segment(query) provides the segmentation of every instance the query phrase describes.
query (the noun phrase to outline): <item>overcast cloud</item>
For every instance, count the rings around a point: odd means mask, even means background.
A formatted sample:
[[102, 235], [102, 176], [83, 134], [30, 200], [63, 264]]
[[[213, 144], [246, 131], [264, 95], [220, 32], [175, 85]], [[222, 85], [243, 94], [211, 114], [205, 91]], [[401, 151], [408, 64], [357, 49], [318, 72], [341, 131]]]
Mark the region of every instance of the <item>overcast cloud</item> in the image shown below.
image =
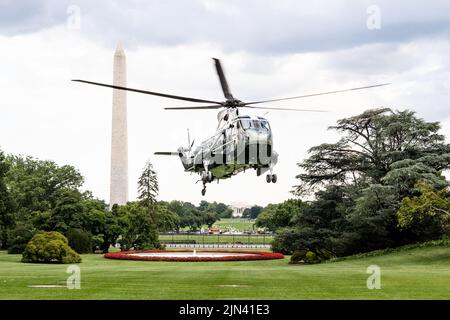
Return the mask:
[[[79, 1], [65, 0], [2, 0], [0, 6], [0, 34], [11, 35], [37, 31], [66, 23], [70, 6], [75, 5], [80, 9], [82, 21], [82, 34], [106, 46], [114, 46], [118, 39], [124, 39], [128, 47], [150, 45], [184, 45], [207, 42], [220, 46], [227, 51], [246, 51], [262, 54], [292, 53], [341, 49], [369, 43], [409, 41], [419, 37], [425, 38], [448, 37], [450, 33], [450, 2], [443, 0], [419, 1], [397, 0], [363, 1], [359, 0], [339, 1], [320, 0], [307, 2], [294, 0], [175, 0], [168, 1], [154, 0], [109, 1], [105, 0], [94, 1], [84, 0]], [[382, 18], [382, 28], [375, 33], [366, 27], [367, 8], [375, 3], [381, 10]]]
[[[74, 78], [111, 82], [113, 50], [117, 42], [123, 41], [127, 57], [129, 85], [152, 90], [210, 99], [223, 99], [210, 57], [221, 57], [233, 95], [244, 101], [288, 96], [392, 81], [390, 86], [371, 90], [285, 102], [273, 106], [327, 109], [327, 114], [270, 112], [266, 114], [274, 132], [275, 149], [281, 156], [275, 171], [280, 178], [275, 186], [251, 171], [209, 186], [205, 199], [209, 201], [242, 202], [264, 204], [281, 201], [289, 197], [298, 169], [296, 164], [306, 157], [308, 148], [320, 143], [337, 141], [338, 135], [325, 129], [338, 119], [358, 113], [368, 108], [387, 106], [396, 109], [409, 108], [428, 121], [442, 121], [443, 133], [450, 136], [450, 51], [449, 20], [450, 1], [377, 1], [381, 14], [381, 29], [369, 30], [366, 25], [369, 1], [323, 1], [307, 2], [294, 1], [0, 1], [0, 148], [9, 153], [21, 153], [76, 166], [86, 178], [85, 187], [101, 198], [109, 200], [109, 172], [111, 105], [111, 90], [69, 82]], [[202, 199], [197, 176], [184, 173], [178, 159], [152, 156], [154, 151], [170, 151], [187, 144], [186, 131], [188, 126], [197, 143], [214, 131], [216, 126], [216, 111], [168, 112], [161, 107], [186, 105], [181, 102], [143, 95], [128, 94], [129, 123], [130, 197], [136, 196], [135, 182], [146, 160], [150, 159], [158, 172], [161, 186], [160, 199], [180, 199], [196, 203]], [[69, 22], [74, 13], [70, 4], [81, 10], [80, 28], [72, 28]]]

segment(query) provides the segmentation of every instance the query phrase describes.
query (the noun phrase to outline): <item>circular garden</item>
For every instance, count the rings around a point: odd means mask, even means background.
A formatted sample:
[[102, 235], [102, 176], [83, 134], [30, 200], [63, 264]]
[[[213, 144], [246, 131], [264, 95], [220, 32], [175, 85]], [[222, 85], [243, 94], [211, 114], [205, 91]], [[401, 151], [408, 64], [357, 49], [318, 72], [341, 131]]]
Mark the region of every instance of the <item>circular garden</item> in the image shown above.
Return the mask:
[[248, 251], [213, 250], [215, 251], [207, 250], [203, 251], [181, 250], [144, 250], [142, 251], [132, 251], [114, 252], [105, 254], [104, 257], [109, 259], [130, 260], [161, 261], [178, 261], [182, 262], [197, 261], [245, 261], [262, 260], [283, 259], [284, 255], [279, 253]]

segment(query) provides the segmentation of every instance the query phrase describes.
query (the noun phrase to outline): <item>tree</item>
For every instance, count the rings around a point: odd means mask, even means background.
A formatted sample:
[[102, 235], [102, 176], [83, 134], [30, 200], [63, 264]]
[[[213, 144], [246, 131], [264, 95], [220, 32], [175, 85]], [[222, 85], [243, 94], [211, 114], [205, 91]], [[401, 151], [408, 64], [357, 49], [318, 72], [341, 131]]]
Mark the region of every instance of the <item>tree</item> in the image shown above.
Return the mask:
[[157, 207], [158, 223], [158, 230], [164, 232], [170, 231], [176, 229], [179, 221], [179, 216], [175, 213], [170, 210], [167, 203], [158, 203]]
[[402, 203], [398, 211], [398, 223], [400, 227], [411, 231], [420, 239], [432, 237], [437, 239], [440, 235], [449, 233], [450, 211], [450, 198], [447, 194], [447, 190], [436, 190], [430, 185], [423, 181], [416, 183], [416, 189], [419, 189], [420, 195], [403, 198]]
[[[330, 184], [367, 186], [372, 183], [381, 184], [395, 162], [408, 159], [413, 160], [408, 166], [416, 165], [417, 161], [430, 168], [434, 173], [439, 175], [441, 171], [450, 168], [450, 145], [445, 143], [445, 137], [437, 133], [441, 126], [436, 122], [427, 122], [414, 116], [414, 112], [408, 110], [395, 112], [387, 108], [368, 110], [356, 116], [339, 120], [337, 125], [329, 128], [337, 131], [343, 135], [338, 142], [330, 144], [321, 144], [310, 149], [311, 156], [298, 165], [305, 171], [297, 176], [301, 183], [296, 187], [294, 192], [299, 195], [325, 185]], [[433, 174], [425, 169], [419, 176]], [[431, 159], [440, 159], [435, 162]]]
[[13, 213], [16, 207], [14, 201], [6, 184], [5, 178], [10, 168], [9, 164], [7, 163], [4, 155], [2, 151], [0, 151], [0, 248], [5, 249], [8, 245], [8, 234], [9, 230], [14, 227], [14, 218]]
[[[332, 251], [338, 255], [344, 255], [406, 244], [420, 239], [407, 228], [399, 228], [397, 220], [397, 212], [402, 204], [402, 198], [415, 196], [420, 192], [416, 185], [418, 181], [424, 181], [437, 191], [445, 189], [449, 184], [441, 172], [450, 168], [450, 145], [445, 143], [445, 137], [439, 134], [440, 125], [436, 122], [428, 122], [418, 118], [410, 111], [394, 111], [384, 108], [368, 111], [356, 116], [340, 120], [330, 129], [337, 130], [341, 135], [341, 139], [335, 143], [321, 144], [310, 149], [310, 156], [298, 165], [303, 171], [296, 177], [301, 181], [293, 192], [298, 195], [315, 192], [316, 198], [297, 218], [293, 232], [299, 238], [305, 238], [304, 227], [309, 227], [316, 231], [323, 230]], [[431, 233], [429, 228], [422, 240], [432, 239], [443, 232]], [[420, 223], [421, 228], [427, 226]], [[308, 233], [314, 238], [314, 234]], [[280, 244], [286, 244], [284, 240]]]
[[151, 249], [159, 249], [161, 246], [158, 239], [158, 234], [155, 230], [155, 226], [153, 221], [146, 208], [144, 208], [139, 202], [130, 202], [125, 205], [119, 207], [119, 223], [123, 230], [121, 238], [119, 241], [121, 245], [121, 250], [129, 250], [133, 248], [136, 250]]
[[58, 231], [65, 233], [72, 228], [82, 228], [86, 213], [86, 209], [83, 197], [78, 190], [65, 189], [67, 190], [61, 190], [59, 198], [56, 201], [55, 205], [51, 212], [49, 223], [52, 231]]
[[392, 186], [386, 186], [378, 184], [372, 184], [367, 188], [363, 189], [360, 196], [356, 198], [353, 206], [347, 209], [345, 218], [348, 223], [347, 228], [343, 230], [342, 241], [346, 241], [344, 253], [353, 253], [371, 251], [393, 246], [397, 243], [401, 244], [402, 240], [399, 230], [396, 227], [396, 211], [398, 207], [398, 202], [397, 197]]
[[233, 210], [227, 205], [223, 203], [219, 203], [215, 202], [210, 203], [206, 201], [202, 200], [199, 205], [197, 209], [202, 212], [206, 213], [207, 212], [216, 212], [219, 216], [221, 218], [230, 218], [232, 214]]
[[206, 212], [204, 215], [204, 223], [209, 227], [207, 228], [211, 228], [214, 223], [219, 220], [220, 220], [220, 217], [218, 213], [216, 212]]
[[158, 227], [158, 220], [156, 204], [156, 198], [159, 189], [156, 172], [154, 171], [151, 163], [147, 162], [138, 181], [138, 201], [139, 199], [138, 207], [131, 207], [128, 218], [129, 226], [126, 233], [132, 246], [139, 249], [146, 248], [159, 248], [160, 246], [157, 225]]
[[255, 205], [250, 208], [246, 208], [243, 213], [242, 217], [245, 218], [252, 219], [256, 219], [261, 212], [263, 211], [263, 207], [256, 205]]
[[107, 210], [107, 204], [103, 201], [91, 197], [85, 200], [86, 211], [85, 220], [83, 225], [83, 229], [89, 232], [92, 236], [92, 241], [93, 249], [100, 249], [102, 252], [107, 253], [111, 245], [115, 245], [123, 230], [119, 224], [118, 204], [114, 204], [111, 211]]
[[[178, 217], [176, 224], [176, 230], [178, 231], [183, 228], [188, 228], [192, 231], [199, 230], [205, 222], [205, 217], [204, 212], [201, 211], [194, 205], [192, 203], [173, 200], [167, 204], [168, 210], [176, 214]], [[207, 210], [209, 210], [209, 206]]]
[[346, 211], [347, 207], [351, 206], [351, 202], [347, 204], [346, 199], [348, 195], [342, 187], [336, 186], [328, 186], [323, 190], [316, 192], [316, 200], [309, 203], [302, 203], [300, 209], [291, 219], [288, 227], [278, 229], [273, 242], [273, 250], [289, 254], [299, 251], [304, 251], [305, 255], [310, 250], [320, 257], [324, 257], [327, 253], [331, 255], [337, 254], [341, 248], [335, 239], [340, 239], [340, 235], [347, 227], [344, 215]]
[[211, 211], [216, 211], [220, 218], [231, 218], [233, 210], [227, 205], [223, 203], [218, 203], [214, 202], [212, 205], [213, 208], [211, 208], [208, 210], [214, 209]]
[[39, 211], [44, 212], [52, 209], [58, 201], [63, 190], [78, 190], [83, 183], [83, 178], [75, 168], [67, 165], [59, 166], [55, 162], [38, 160], [31, 157], [27, 157], [9, 156], [7, 160], [10, 166], [6, 179], [7, 185], [11, 191], [11, 194], [18, 206], [25, 214]]
[[8, 234], [8, 254], [22, 254], [27, 244], [33, 236], [32, 227], [22, 223], [18, 223]]
[[302, 209], [305, 205], [301, 200], [294, 199], [290, 199], [280, 204], [269, 204], [261, 213], [258, 217], [255, 223], [257, 227], [264, 227], [270, 230], [274, 231], [278, 229], [283, 227], [292, 226], [293, 220], [295, 216], [299, 214]]
[[[61, 205], [61, 198], [66, 198], [68, 192], [77, 192], [83, 182], [83, 178], [75, 168], [71, 166], [59, 166], [51, 161], [44, 161], [35, 159], [31, 157], [10, 156], [0, 162], [2, 164], [6, 163], [9, 168], [5, 175], [0, 175], [0, 186], [3, 180], [9, 192], [0, 192], [0, 198], [8, 194], [16, 208], [11, 212], [8, 217], [10, 225], [8, 228], [10, 232], [18, 225], [25, 226], [33, 234], [40, 230], [52, 230], [51, 219], [57, 204]], [[6, 244], [3, 239], [4, 247]]]
[[87, 253], [92, 253], [92, 237], [90, 233], [85, 231], [86, 230], [78, 229], [69, 229], [66, 235], [68, 242], [69, 246], [78, 253], [80, 254]]
[[147, 208], [153, 208], [156, 203], [156, 198], [158, 194], [159, 188], [158, 184], [157, 175], [153, 168], [152, 164], [148, 161], [145, 166], [141, 175], [138, 181], [138, 198], [143, 206]]

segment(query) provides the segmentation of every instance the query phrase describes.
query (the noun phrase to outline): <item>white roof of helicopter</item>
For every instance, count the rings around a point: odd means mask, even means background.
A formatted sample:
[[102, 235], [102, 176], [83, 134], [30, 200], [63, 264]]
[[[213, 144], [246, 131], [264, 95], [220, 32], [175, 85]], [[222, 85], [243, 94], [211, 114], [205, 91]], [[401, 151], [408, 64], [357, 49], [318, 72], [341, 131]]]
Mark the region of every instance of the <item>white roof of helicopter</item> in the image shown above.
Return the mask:
[[247, 115], [240, 115], [239, 114], [238, 119], [242, 119], [259, 120], [263, 120], [267, 121], [268, 120], [264, 118], [259, 116]]

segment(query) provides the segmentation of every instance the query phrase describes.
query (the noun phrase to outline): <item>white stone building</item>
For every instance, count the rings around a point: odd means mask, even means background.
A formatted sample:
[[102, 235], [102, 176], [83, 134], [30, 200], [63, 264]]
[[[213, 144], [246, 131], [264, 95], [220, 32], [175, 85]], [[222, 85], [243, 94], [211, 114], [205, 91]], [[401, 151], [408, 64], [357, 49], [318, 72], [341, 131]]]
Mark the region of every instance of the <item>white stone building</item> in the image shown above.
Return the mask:
[[235, 202], [231, 204], [231, 207], [233, 211], [232, 213], [232, 217], [237, 218], [243, 217], [242, 216], [243, 214], [245, 209], [250, 208], [252, 206], [245, 203], [239, 202]]

